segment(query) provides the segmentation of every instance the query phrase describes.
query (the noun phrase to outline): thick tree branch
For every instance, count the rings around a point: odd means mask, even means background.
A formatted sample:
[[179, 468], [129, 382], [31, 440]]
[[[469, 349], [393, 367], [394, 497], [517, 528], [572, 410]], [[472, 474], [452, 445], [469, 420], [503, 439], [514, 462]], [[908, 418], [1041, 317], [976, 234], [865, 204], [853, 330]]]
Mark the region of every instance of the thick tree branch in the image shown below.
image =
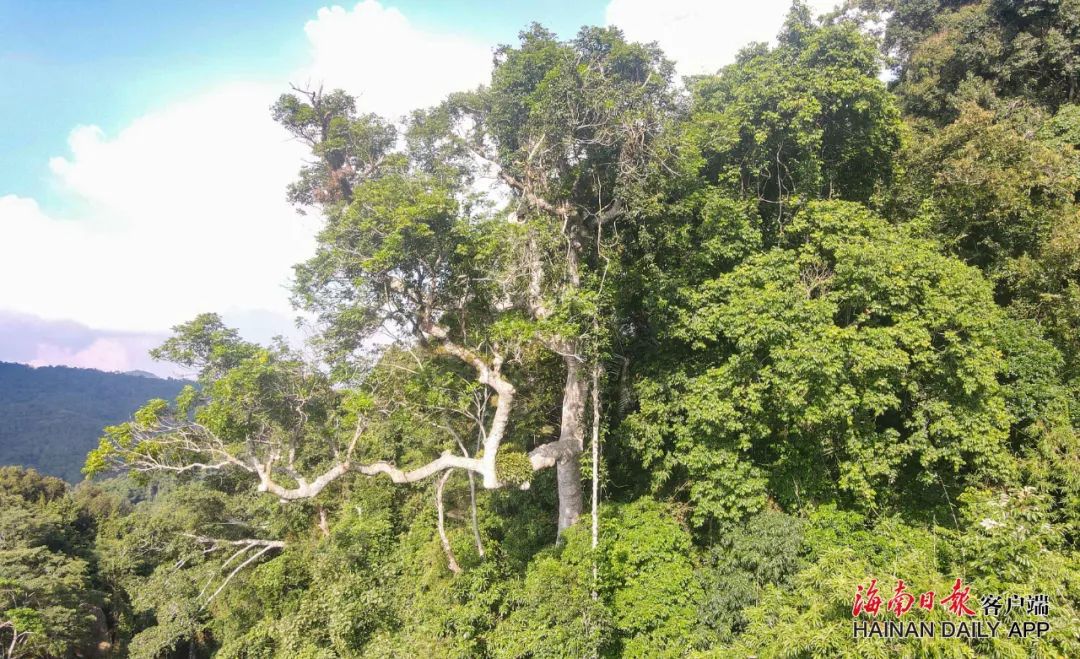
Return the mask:
[[262, 546], [274, 548], [284, 548], [286, 545], [285, 541], [278, 540], [250, 539], [228, 540], [215, 538], [194, 534], [183, 533], [183, 536], [191, 538], [201, 543], [213, 545], [250, 546]]
[[550, 442], [539, 446], [530, 451], [528, 455], [534, 471], [555, 466], [558, 461], [567, 458], [571, 458], [581, 453], [581, 445], [574, 439]]
[[538, 195], [527, 185], [501, 169], [498, 174], [500, 179], [510, 187], [519, 193], [526, 202], [538, 209], [556, 216], [567, 222], [573, 214], [573, 210], [568, 203], [555, 204]]

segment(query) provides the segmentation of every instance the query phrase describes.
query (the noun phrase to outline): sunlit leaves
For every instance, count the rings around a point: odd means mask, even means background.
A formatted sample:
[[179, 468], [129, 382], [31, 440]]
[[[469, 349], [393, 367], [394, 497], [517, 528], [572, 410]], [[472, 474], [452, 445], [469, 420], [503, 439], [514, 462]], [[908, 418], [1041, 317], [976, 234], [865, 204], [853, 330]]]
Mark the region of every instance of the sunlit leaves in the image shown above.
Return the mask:
[[994, 335], [1004, 320], [992, 302], [989, 285], [974, 270], [941, 254], [931, 242], [907, 236], [854, 204], [812, 204], [792, 221], [780, 247], [751, 257], [732, 271], [682, 292], [686, 301], [670, 334], [686, 343], [707, 368], [691, 367], [642, 385], [641, 410], [630, 419], [633, 441], [660, 484], [687, 477], [690, 497], [703, 519], [744, 515], [760, 508], [765, 486], [762, 469], [769, 469], [768, 488], [790, 506], [802, 498], [845, 495], [872, 507], [911, 488], [918, 490], [928, 478], [1008, 478], [1016, 473], [1004, 446], [1010, 419], [997, 379], [1003, 365]]

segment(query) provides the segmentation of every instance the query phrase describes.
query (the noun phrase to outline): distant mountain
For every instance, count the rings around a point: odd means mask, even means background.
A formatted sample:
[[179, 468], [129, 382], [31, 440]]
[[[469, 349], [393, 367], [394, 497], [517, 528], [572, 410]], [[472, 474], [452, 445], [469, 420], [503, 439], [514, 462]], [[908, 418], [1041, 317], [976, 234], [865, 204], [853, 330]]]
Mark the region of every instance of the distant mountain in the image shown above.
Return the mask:
[[96, 446], [103, 427], [127, 420], [134, 411], [150, 398], [173, 398], [187, 382], [180, 380], [159, 378], [147, 372], [109, 373], [91, 369], [60, 367], [35, 368], [20, 364], [0, 362], [0, 465], [24, 465], [75, 483], [83, 478], [80, 471], [88, 451]]
[[146, 378], [161, 379], [153, 373], [143, 370], [132, 370], [121, 373], [124, 375], [127, 375]]

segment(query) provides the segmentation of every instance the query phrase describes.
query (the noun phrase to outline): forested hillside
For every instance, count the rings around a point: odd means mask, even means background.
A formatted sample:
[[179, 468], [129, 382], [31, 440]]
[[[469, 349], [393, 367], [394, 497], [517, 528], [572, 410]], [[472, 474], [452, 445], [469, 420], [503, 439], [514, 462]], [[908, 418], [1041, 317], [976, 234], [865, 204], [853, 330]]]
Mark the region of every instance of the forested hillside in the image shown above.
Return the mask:
[[[497, 52], [490, 81], [394, 123], [362, 112], [344, 91], [293, 89], [269, 111], [311, 154], [285, 195], [325, 219], [312, 258], [297, 266], [293, 299], [320, 329], [308, 352], [247, 342], [212, 313], [181, 324], [154, 356], [198, 371], [200, 386], [145, 402], [127, 421], [108, 427], [85, 467], [98, 481], [61, 493], [31, 474], [14, 473], [0, 520], [0, 639], [28, 657], [72, 653], [141, 657], [1080, 657], [1080, 97], [1080, 4], [1074, 0], [864, 0], [819, 21], [796, 1], [775, 45], [752, 44], [718, 74], [679, 80], [656, 45], [631, 43], [617, 29], [587, 27], [568, 40], [534, 24]], [[856, 638], [852, 621], [1001, 622], [994, 638]], [[1047, 624], [1041, 636], [1008, 634], [1014, 622]]]
[[108, 373], [91, 369], [60, 367], [33, 368], [25, 365], [0, 362], [0, 465], [23, 465], [71, 482], [82, 480], [81, 471], [87, 452], [96, 447], [103, 427], [129, 419], [133, 411], [149, 398], [174, 397], [184, 385], [183, 381], [160, 379], [137, 374]]

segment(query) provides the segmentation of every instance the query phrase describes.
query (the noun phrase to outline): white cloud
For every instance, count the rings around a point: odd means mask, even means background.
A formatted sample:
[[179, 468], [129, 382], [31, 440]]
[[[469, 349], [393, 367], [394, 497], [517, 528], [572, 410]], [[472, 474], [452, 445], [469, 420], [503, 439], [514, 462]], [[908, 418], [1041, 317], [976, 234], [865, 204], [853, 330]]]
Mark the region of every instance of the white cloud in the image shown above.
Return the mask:
[[268, 106], [277, 90], [258, 86], [234, 85], [145, 116], [111, 138], [95, 127], [78, 127], [70, 134], [70, 156], [51, 159], [50, 167], [61, 190], [79, 204], [78, 219], [59, 219], [46, 214], [34, 200], [10, 196], [0, 198], [0, 281], [17, 283], [5, 287], [0, 302], [6, 308], [55, 318], [69, 318], [94, 327], [130, 330], [161, 330], [206, 310], [222, 310], [237, 305], [280, 312], [289, 310], [285, 288], [292, 264], [311, 254], [314, 222], [298, 216], [284, 201], [285, 187], [295, 174], [304, 151], [269, 118]]
[[359, 105], [364, 109], [395, 117], [413, 109], [437, 103], [449, 93], [470, 89], [485, 81], [492, 63], [493, 47], [451, 35], [425, 31], [413, 26], [398, 9], [369, 0], [356, 5], [351, 11], [338, 6], [320, 9], [316, 19], [306, 23], [305, 32], [312, 45], [312, 62], [306, 74], [313, 81], [325, 80], [328, 86], [339, 86], [357, 95]]
[[107, 339], [98, 339], [85, 349], [77, 351], [48, 344], [40, 344], [35, 358], [27, 363], [34, 367], [57, 365], [64, 365], [82, 368], [93, 368], [106, 371], [123, 371], [132, 370], [132, 360], [125, 345], [119, 341]]
[[[324, 8], [304, 28], [311, 45], [311, 60], [281, 74], [277, 83], [231, 84], [147, 114], [111, 136], [95, 126], [77, 126], [69, 135], [69, 154], [49, 160], [53, 181], [74, 212], [64, 217], [46, 212], [36, 200], [10, 195], [0, 197], [0, 309], [77, 321], [93, 328], [158, 332], [205, 311], [218, 311], [238, 321], [245, 334], [254, 338], [289, 330], [288, 284], [292, 266], [312, 254], [317, 218], [299, 216], [285, 201], [285, 190], [301, 165], [306, 151], [270, 119], [269, 107], [291, 82], [341, 87], [359, 97], [361, 108], [395, 116], [415, 106], [434, 104], [451, 91], [473, 87], [486, 77], [491, 61], [490, 48], [447, 35], [426, 32], [411, 25], [400, 12], [370, 0], [351, 9]], [[81, 351], [47, 350], [41, 361], [70, 360], [66, 363], [121, 363], [120, 351], [103, 344]]]
[[[711, 73], [734, 60], [737, 53], [751, 41], [773, 42], [791, 5], [791, 0], [757, 0], [750, 2], [726, 0], [611, 0], [606, 9], [606, 22], [621, 27], [629, 38], [637, 41], [658, 42], [668, 56], [676, 61], [679, 72], [683, 75]], [[815, 14], [831, 10], [840, 0], [810, 0], [807, 4]]]

